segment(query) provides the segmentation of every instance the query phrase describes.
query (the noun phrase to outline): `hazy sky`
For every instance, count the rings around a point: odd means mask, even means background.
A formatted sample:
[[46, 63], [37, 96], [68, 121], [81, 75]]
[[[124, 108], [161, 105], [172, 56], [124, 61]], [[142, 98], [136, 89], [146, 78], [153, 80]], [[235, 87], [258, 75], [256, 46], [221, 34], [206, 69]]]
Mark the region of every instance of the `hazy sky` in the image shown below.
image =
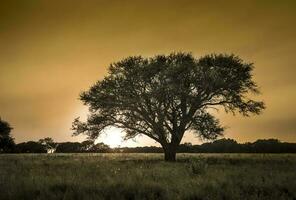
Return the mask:
[[[39, 139], [48, 136], [58, 141], [79, 141], [81, 137], [71, 137], [70, 126], [76, 116], [85, 116], [87, 110], [78, 99], [79, 93], [89, 88], [95, 81], [103, 78], [110, 63], [131, 55], [151, 56], [157, 54], [165, 54], [175, 51], [190, 51], [197, 57], [210, 53], [235, 53], [246, 61], [255, 63], [254, 77], [261, 89], [262, 95], [257, 97], [265, 101], [267, 108], [261, 116], [246, 118], [219, 113], [221, 122], [228, 127], [224, 136], [236, 139], [240, 142], [253, 141], [259, 138], [277, 138], [283, 141], [296, 141], [296, 111], [294, 103], [296, 99], [296, 5], [295, 1], [249, 0], [241, 1], [213, 0], [205, 1], [173, 0], [169, 1], [155, 0], [119, 0], [115, 1], [85, 0], [11, 0], [0, 3], [0, 116], [14, 127], [13, 134], [17, 142]], [[143, 137], [135, 144], [140, 145], [155, 145]], [[184, 141], [199, 142], [189, 134]]]

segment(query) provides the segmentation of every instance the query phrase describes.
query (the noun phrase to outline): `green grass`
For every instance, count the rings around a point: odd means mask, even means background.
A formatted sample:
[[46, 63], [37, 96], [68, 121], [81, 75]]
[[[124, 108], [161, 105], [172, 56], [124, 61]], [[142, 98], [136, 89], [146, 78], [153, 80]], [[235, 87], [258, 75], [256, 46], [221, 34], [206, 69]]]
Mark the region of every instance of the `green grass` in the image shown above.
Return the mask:
[[184, 199], [209, 200], [222, 199], [229, 200], [248, 199], [253, 200], [260, 199], [272, 199], [276, 200], [287, 199], [296, 200], [296, 155], [290, 154], [179, 154], [177, 163], [164, 163], [162, 154], [69, 154], [35, 155], [31, 154], [25, 155], [0, 155], [0, 199], [6, 200], [25, 199], [31, 200], [36, 199], [44, 200], [59, 199], [64, 200], [71, 199], [113, 199], [117, 200], [124, 199]]

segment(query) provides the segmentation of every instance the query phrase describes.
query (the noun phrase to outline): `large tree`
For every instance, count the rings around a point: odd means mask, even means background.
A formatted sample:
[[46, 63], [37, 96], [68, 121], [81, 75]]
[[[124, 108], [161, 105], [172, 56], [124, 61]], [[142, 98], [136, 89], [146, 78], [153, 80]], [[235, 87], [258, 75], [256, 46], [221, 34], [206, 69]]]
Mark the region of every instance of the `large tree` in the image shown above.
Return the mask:
[[214, 109], [224, 108], [226, 112], [239, 113], [245, 116], [252, 114], [259, 114], [264, 107], [264, 103], [250, 99], [251, 93], [255, 94], [259, 93], [257, 85], [252, 79], [253, 64], [245, 62], [235, 55], [213, 54], [195, 59], [191, 53], [173, 53], [169, 55], [159, 55], [149, 58], [144, 58], [140, 56], [127, 58], [110, 65], [108, 74], [104, 79], [97, 82], [87, 91], [81, 94], [80, 98], [89, 108], [90, 113], [86, 122], [81, 122], [78, 117], [73, 123], [74, 135], [85, 134], [92, 139], [96, 138], [108, 127], [113, 126], [123, 129], [126, 134], [125, 139], [133, 138], [140, 134], [148, 136], [161, 144], [165, 153], [165, 161], [175, 161], [177, 148], [184, 134], [189, 131], [196, 133], [200, 137], [206, 139], [214, 139], [223, 134], [224, 129], [212, 113]]
[[15, 145], [14, 140], [11, 136], [10, 133], [12, 129], [12, 128], [8, 122], [4, 121], [0, 118], [0, 153], [3, 152], [11, 152], [13, 149]]

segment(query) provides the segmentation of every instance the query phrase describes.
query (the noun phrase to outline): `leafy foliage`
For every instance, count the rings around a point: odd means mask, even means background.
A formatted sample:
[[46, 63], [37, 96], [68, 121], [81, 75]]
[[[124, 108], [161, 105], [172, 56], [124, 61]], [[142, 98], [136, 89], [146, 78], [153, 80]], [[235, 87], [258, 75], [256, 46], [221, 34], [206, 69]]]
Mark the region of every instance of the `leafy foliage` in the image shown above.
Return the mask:
[[17, 144], [15, 148], [15, 152], [18, 153], [47, 153], [47, 151], [46, 146], [39, 143], [40, 142], [31, 141], [27, 141], [29, 142], [25, 142]]
[[106, 153], [111, 151], [110, 147], [107, 145], [103, 143], [99, 143], [95, 144], [93, 140], [87, 140], [80, 143], [78, 142], [69, 142], [57, 143], [57, 147], [55, 153]]
[[1, 120], [1, 117], [0, 120], [0, 153], [3, 152], [11, 152], [13, 150], [14, 146], [15, 145], [14, 140], [11, 136], [10, 133], [13, 128], [10, 126], [8, 122]]
[[60, 143], [57, 147], [55, 152], [58, 153], [77, 153], [82, 151], [82, 147], [81, 143], [77, 142], [62, 142], [64, 143]]

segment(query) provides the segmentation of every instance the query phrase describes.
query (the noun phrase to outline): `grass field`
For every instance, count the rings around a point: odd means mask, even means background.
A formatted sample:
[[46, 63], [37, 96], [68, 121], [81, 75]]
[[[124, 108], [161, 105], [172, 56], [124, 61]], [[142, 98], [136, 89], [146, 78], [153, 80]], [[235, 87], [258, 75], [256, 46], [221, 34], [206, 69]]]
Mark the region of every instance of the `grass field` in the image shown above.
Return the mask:
[[42, 155], [34, 154], [22, 155], [0, 155], [0, 200], [22, 199], [27, 200], [40, 199], [44, 200], [59, 199], [63, 200], [70, 199], [113, 199], [117, 200], [124, 199], [189, 199], [204, 200], [222, 199], [229, 200], [248, 199], [252, 200], [261, 199], [271, 199], [275, 200], [288, 199], [296, 200], [296, 155], [290, 154], [178, 154], [178, 162], [174, 163], [163, 162], [163, 154], [60, 154]]

